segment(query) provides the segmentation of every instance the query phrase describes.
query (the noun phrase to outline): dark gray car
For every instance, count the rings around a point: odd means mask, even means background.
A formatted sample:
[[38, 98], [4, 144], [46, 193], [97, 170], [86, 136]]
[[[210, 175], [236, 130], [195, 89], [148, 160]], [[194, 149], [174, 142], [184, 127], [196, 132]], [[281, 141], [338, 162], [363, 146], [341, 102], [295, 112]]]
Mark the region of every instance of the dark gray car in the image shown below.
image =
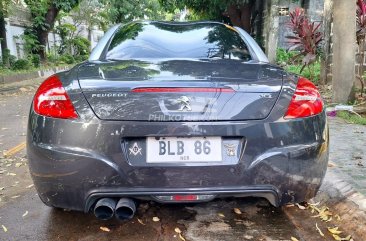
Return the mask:
[[161, 202], [200, 202], [228, 196], [238, 197], [251, 196], [263, 197], [276, 206], [291, 202], [305, 201], [315, 196], [325, 174], [328, 160], [328, 129], [322, 100], [316, 87], [307, 79], [290, 74], [278, 67], [270, 64], [260, 48], [248, 34], [239, 28], [213, 22], [171, 23], [162, 22], [134, 22], [129, 24], [116, 26], [106, 33], [92, 53], [89, 60], [76, 66], [69, 71], [52, 76], [43, 82], [36, 93], [30, 110], [27, 140], [27, 148], [30, 171], [41, 200], [48, 206], [88, 212], [93, 210], [98, 218], [107, 219], [115, 215], [121, 219], [131, 218], [136, 210], [135, 201], [143, 199]]

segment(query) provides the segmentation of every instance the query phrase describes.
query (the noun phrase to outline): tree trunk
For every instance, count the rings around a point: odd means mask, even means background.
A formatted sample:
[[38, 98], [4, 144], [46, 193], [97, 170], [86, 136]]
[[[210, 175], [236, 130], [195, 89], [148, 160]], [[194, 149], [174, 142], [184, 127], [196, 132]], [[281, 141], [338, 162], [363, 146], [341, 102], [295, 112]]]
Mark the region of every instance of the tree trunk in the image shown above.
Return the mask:
[[321, 68], [320, 83], [323, 84], [327, 84], [328, 82], [328, 75], [330, 71], [330, 67], [331, 45], [331, 32], [332, 16], [333, 0], [325, 0], [324, 5], [324, 16], [323, 20], [324, 36], [324, 40], [323, 51], [324, 55], [321, 59]]
[[333, 5], [333, 81], [333, 102], [338, 103], [346, 103], [349, 101], [353, 101], [355, 97], [354, 92], [355, 75], [356, 51], [356, 3], [351, 4], [347, 1], [341, 0], [334, 0]]
[[266, 53], [270, 62], [275, 64], [276, 60], [276, 56], [278, 44], [279, 17], [278, 14], [277, 7], [279, 4], [279, 0], [272, 0], [268, 2], [267, 1], [267, 6], [266, 33]]
[[88, 39], [90, 42], [90, 50], [92, 50], [92, 27], [90, 26], [89, 25], [87, 31], [88, 29]]
[[2, 61], [4, 66], [9, 67], [9, 52], [7, 44], [6, 31], [6, 23], [4, 18], [5, 18], [3, 10], [4, 8], [2, 1], [2, 0], [0, 0], [0, 10], [1, 8], [0, 17], [0, 37], [1, 45]]
[[232, 4], [229, 6], [225, 14], [230, 18], [231, 23], [235, 26], [237, 26], [243, 29], [249, 33], [251, 33], [252, 29], [251, 23], [252, 9], [253, 3], [251, 0], [250, 2], [242, 5]]
[[48, 10], [45, 17], [45, 24], [44, 28], [40, 27], [36, 29], [37, 34], [37, 38], [39, 42], [39, 43], [42, 47], [39, 49], [38, 53], [42, 62], [46, 62], [47, 58], [46, 52], [46, 48], [48, 41], [48, 36], [49, 32], [53, 29], [57, 15], [58, 15], [59, 11], [53, 3]]

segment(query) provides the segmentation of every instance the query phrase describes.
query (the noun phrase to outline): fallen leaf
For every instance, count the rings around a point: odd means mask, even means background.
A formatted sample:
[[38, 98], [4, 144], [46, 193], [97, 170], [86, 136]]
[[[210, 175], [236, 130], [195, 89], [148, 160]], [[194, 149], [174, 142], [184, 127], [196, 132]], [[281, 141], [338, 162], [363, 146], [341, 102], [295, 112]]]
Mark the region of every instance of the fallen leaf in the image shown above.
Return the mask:
[[16, 198], [20, 197], [20, 195], [16, 195], [11, 197], [12, 199], [16, 199]]
[[337, 218], [338, 221], [342, 220], [341, 219], [341, 217], [337, 214], [336, 213], [335, 218]]
[[186, 241], [186, 239], [180, 234], [182, 233], [179, 233], [179, 237], [182, 241]]
[[239, 215], [242, 214], [241, 210], [238, 208], [234, 208], [233, 210], [235, 211], [233, 212]]
[[332, 235], [335, 240], [340, 241], [341, 241], [341, 237], [337, 236], [339, 235], [334, 234]]
[[137, 219], [140, 224], [145, 225], [142, 220], [138, 218], [139, 219]]
[[3, 225], [2, 226], [2, 227], [5, 233], [6, 232], [8, 231], [6, 227]]
[[24, 217], [28, 215], [28, 211], [27, 211], [21, 216]]
[[0, 187], [0, 191], [4, 190], [6, 188], [4, 187]]
[[319, 202], [315, 203], [309, 203], [310, 206], [317, 206], [321, 203]]
[[324, 234], [320, 229], [317, 224], [316, 222], [316, 228], [319, 233], [323, 238], [324, 236]]
[[23, 163], [17, 163], [16, 162], [15, 167], [17, 167], [17, 168], [23, 165]]
[[100, 231], [101, 230], [105, 232], [110, 232], [110, 229], [106, 227], [100, 227]]
[[348, 235], [348, 236], [342, 239], [343, 240], [350, 241], [348, 240], [353, 240], [351, 235]]
[[286, 207], [294, 207], [295, 205], [291, 203], [289, 204], [287, 204]]
[[218, 216], [224, 218], [226, 216], [224, 214], [220, 213], [218, 213]]
[[301, 205], [298, 203], [296, 203], [296, 205], [299, 209], [304, 210], [306, 209], [306, 207]]
[[291, 240], [294, 241], [299, 241], [297, 238], [293, 237], [291, 237]]
[[32, 184], [26, 187], [28, 189], [34, 186], [34, 184]]
[[157, 217], [153, 217], [152, 220], [155, 222], [159, 222], [161, 220]]
[[14, 173], [9, 173], [6, 175], [15, 176], [17, 175]]
[[174, 231], [179, 234], [181, 233], [181, 231], [177, 226]]
[[329, 228], [328, 226], [328, 231], [333, 234], [340, 234], [343, 232], [338, 230], [339, 228], [340, 227]]

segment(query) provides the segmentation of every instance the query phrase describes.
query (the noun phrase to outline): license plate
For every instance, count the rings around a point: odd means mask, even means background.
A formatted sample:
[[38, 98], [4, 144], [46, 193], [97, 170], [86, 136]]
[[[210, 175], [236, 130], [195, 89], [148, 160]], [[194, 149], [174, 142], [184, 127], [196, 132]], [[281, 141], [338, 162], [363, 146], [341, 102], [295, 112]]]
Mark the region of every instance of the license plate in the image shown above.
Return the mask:
[[171, 137], [159, 138], [159, 139], [150, 136], [147, 140], [147, 152], [146, 163], [174, 163], [197, 162], [222, 162], [222, 152], [221, 137], [193, 137], [187, 138]]

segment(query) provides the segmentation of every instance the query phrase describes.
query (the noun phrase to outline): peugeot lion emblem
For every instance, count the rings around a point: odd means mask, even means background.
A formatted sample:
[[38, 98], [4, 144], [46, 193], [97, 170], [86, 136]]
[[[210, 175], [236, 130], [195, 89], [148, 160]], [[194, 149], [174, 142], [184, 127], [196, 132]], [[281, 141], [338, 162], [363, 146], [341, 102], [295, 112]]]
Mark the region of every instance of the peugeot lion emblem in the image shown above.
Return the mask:
[[192, 110], [189, 97], [185, 96], [180, 97], [178, 100], [177, 100], [179, 104], [180, 102], [181, 106], [179, 110], [180, 111], [192, 111]]

